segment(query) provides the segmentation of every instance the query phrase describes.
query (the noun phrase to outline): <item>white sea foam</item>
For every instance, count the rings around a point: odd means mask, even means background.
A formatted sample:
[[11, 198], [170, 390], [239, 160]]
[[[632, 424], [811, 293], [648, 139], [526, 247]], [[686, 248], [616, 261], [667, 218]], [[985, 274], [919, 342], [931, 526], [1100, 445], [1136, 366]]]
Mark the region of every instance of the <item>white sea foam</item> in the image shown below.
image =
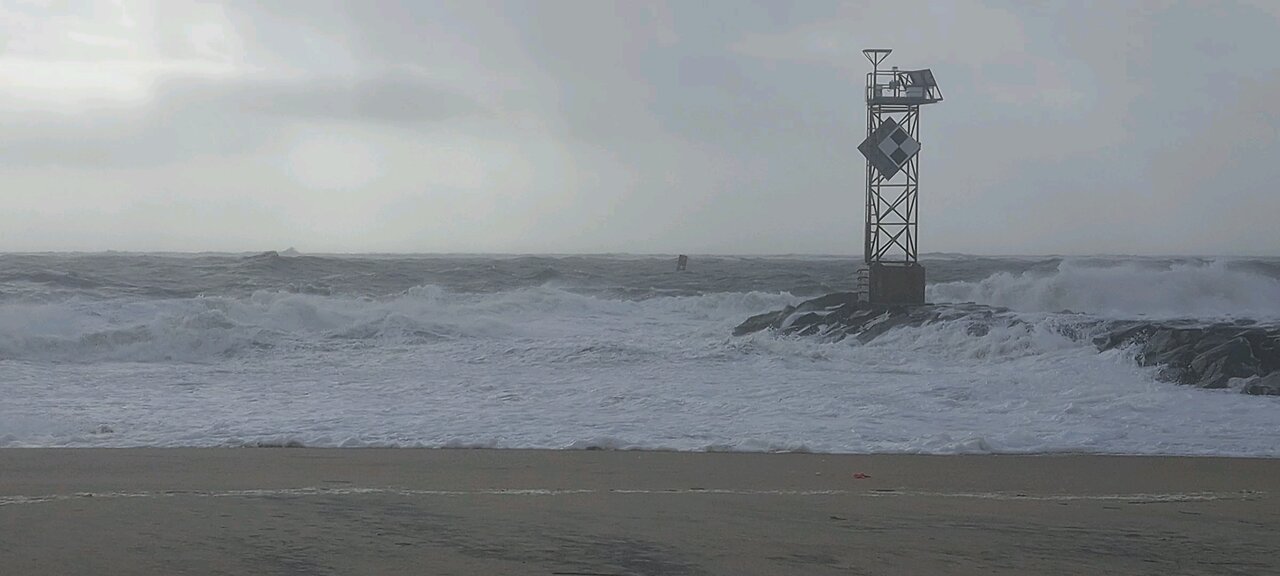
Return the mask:
[[74, 362], [125, 361], [215, 361], [264, 349], [323, 350], [363, 345], [409, 343], [519, 335], [555, 337], [567, 323], [612, 316], [642, 319], [656, 315], [678, 315], [690, 321], [731, 318], [794, 301], [788, 294], [726, 293], [632, 301], [601, 298], [545, 287], [486, 294], [451, 293], [434, 286], [423, 286], [386, 298], [337, 297], [283, 292], [258, 291], [246, 298], [216, 297], [158, 300], [151, 299], [0, 304], [0, 359], [47, 360]]
[[1139, 260], [1093, 262], [1066, 259], [1051, 273], [1034, 271], [1021, 273], [999, 272], [980, 280], [939, 283], [928, 286], [928, 298], [935, 302], [974, 302], [1031, 312], [1056, 312], [1067, 310], [1125, 318], [1140, 316], [1175, 318], [1247, 317], [1257, 319], [1280, 319], [1280, 280], [1230, 266], [1226, 259], [1208, 262], [1152, 263]]
[[894, 330], [864, 345], [758, 334], [737, 338], [728, 335], [742, 318], [799, 300], [787, 294], [726, 292], [632, 300], [544, 287], [467, 294], [427, 285], [380, 298], [260, 291], [241, 297], [87, 299], [56, 304], [0, 303], [0, 446], [393, 446], [863, 452], [1073, 452], [1280, 455], [1271, 435], [1276, 425], [1276, 400], [1158, 383], [1121, 351], [1103, 352], [1060, 335], [1070, 316], [1034, 313], [975, 337], [961, 321]]

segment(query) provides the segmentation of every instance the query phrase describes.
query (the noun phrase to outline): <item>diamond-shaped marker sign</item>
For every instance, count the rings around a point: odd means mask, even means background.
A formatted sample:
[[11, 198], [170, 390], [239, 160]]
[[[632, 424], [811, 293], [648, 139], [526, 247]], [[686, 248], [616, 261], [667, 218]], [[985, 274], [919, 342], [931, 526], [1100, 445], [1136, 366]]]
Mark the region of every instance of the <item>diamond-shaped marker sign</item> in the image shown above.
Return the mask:
[[899, 171], [920, 149], [920, 145], [895, 121], [891, 118], [886, 118], [870, 136], [859, 145], [858, 149], [867, 159], [882, 175], [886, 179], [892, 179]]

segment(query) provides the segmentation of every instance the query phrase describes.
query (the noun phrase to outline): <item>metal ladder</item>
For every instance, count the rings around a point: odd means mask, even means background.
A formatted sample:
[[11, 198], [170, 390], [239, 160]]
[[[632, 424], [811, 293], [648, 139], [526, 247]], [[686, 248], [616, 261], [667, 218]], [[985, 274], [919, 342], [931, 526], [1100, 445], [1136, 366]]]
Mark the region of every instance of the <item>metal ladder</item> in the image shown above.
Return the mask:
[[854, 292], [857, 296], [857, 300], [861, 302], [869, 301], [869, 267], [859, 267], [856, 273], [855, 286]]

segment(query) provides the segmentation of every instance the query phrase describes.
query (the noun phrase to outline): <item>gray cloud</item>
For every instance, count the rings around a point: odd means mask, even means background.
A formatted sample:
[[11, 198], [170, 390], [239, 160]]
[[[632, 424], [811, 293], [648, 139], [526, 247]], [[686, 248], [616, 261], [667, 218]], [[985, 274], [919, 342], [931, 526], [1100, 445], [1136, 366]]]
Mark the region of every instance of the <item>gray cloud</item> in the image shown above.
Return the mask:
[[274, 119], [333, 121], [382, 124], [407, 129], [423, 128], [442, 121], [486, 114], [486, 109], [482, 104], [449, 88], [405, 74], [383, 74], [343, 78], [279, 79], [256, 77], [226, 81], [186, 78], [166, 78], [157, 86], [156, 99], [152, 106], [154, 116], [169, 119], [225, 114], [249, 116], [244, 121], [270, 121]]
[[32, 36], [0, 55], [0, 73], [23, 98], [0, 96], [0, 173], [14, 190], [0, 228], [0, 248], [259, 249], [282, 243], [313, 250], [504, 251], [667, 251], [860, 253], [863, 105], [864, 46], [895, 47], [891, 64], [933, 68], [948, 99], [923, 113], [923, 249], [988, 253], [1259, 253], [1280, 247], [1280, 231], [1266, 217], [1280, 212], [1274, 182], [1280, 178], [1280, 117], [1268, 100], [1279, 86], [1280, 17], [1268, 4], [1069, 3], [1045, 5], [971, 0], [882, 3], [339, 2], [193, 3], [128, 0], [127, 19], [105, 4], [90, 10], [24, 8], [19, 17]]
[[161, 77], [150, 103], [143, 109], [118, 106], [82, 116], [28, 115], [0, 136], [0, 165], [19, 166], [135, 167], [171, 163], [195, 156], [239, 154], [250, 151], [284, 124], [320, 120], [331, 122], [372, 123], [407, 130], [428, 130], [438, 122], [486, 114], [485, 106], [445, 88], [404, 75], [385, 75], [367, 78], [286, 80], [254, 78], [222, 80], [194, 77]]

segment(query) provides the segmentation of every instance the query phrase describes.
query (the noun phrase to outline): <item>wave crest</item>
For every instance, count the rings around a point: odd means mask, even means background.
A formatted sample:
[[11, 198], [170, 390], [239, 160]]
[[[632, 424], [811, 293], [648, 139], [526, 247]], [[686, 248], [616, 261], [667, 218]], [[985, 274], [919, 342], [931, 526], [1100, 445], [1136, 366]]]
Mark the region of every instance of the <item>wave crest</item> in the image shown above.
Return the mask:
[[318, 350], [387, 344], [420, 344], [477, 337], [552, 338], [580, 333], [583, 325], [611, 316], [626, 324], [676, 317], [698, 324], [705, 323], [707, 332], [723, 332], [723, 325], [749, 313], [788, 302], [790, 294], [731, 293], [662, 297], [639, 301], [613, 300], [547, 287], [530, 288], [496, 293], [461, 293], [426, 284], [387, 298], [336, 296], [279, 291], [258, 291], [245, 298], [209, 297], [156, 300], [81, 300], [52, 303], [12, 303], [0, 305], [0, 359], [82, 362], [107, 361], [211, 361], [269, 349], [305, 349]]
[[1229, 261], [1163, 264], [1134, 261], [1101, 264], [1077, 260], [1065, 260], [1051, 273], [1031, 271], [1015, 274], [1001, 271], [977, 282], [958, 281], [935, 284], [928, 287], [928, 300], [941, 303], [970, 302], [1008, 308], [1023, 312], [1057, 312], [1068, 310], [1112, 317], [1211, 318], [1233, 317], [1280, 318], [1280, 280], [1231, 266]]

